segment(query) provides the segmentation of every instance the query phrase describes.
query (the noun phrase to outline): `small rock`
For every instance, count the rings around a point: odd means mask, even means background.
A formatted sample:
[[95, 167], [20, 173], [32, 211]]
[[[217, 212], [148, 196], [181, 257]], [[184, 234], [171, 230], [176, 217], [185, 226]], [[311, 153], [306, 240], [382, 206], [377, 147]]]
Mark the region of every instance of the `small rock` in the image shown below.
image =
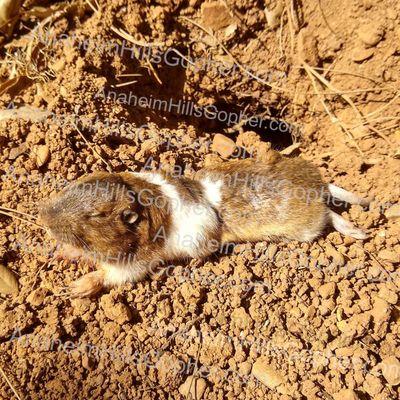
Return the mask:
[[95, 359], [87, 354], [83, 354], [82, 359], [82, 367], [88, 370], [92, 370], [95, 367], [96, 363]]
[[388, 302], [389, 303], [394, 305], [397, 304], [398, 300], [398, 296], [395, 292], [390, 290], [385, 286], [381, 288], [378, 294], [379, 298], [380, 298]]
[[[207, 384], [206, 380], [202, 378], [198, 378], [193, 375], [192, 376], [188, 376], [186, 380], [179, 388], [179, 393], [186, 398], [191, 398], [193, 400], [197, 400], [201, 399], [207, 386]], [[190, 397], [189, 396], [190, 393]]]
[[261, 382], [270, 389], [274, 389], [284, 383], [284, 380], [281, 374], [275, 370], [276, 369], [269, 365], [265, 359], [259, 358], [253, 365], [252, 374]]
[[378, 257], [383, 260], [387, 261], [391, 263], [399, 263], [400, 261], [400, 255], [393, 251], [392, 251], [385, 249], [383, 250], [382, 250], [378, 253]]
[[27, 298], [27, 302], [34, 306], [39, 306], [44, 303], [43, 302], [48, 292], [49, 291], [45, 288], [39, 288], [37, 289], [32, 291]]
[[333, 395], [334, 400], [359, 400], [359, 396], [351, 389], [342, 389], [337, 393]]
[[65, 65], [65, 59], [59, 59], [50, 65], [50, 67], [51, 69], [56, 72], [60, 72], [64, 69]]
[[215, 151], [222, 156], [222, 157], [227, 158], [233, 154], [236, 148], [236, 146], [235, 142], [231, 139], [221, 134], [216, 134], [214, 137], [212, 146], [212, 150]]
[[272, 260], [275, 256], [278, 250], [278, 246], [274, 243], [270, 243], [268, 247], [268, 259]]
[[345, 264], [345, 260], [343, 254], [342, 254], [335, 249], [332, 245], [328, 244], [326, 246], [326, 254], [333, 259], [334, 265], [338, 266], [339, 267], [343, 267]]
[[385, 217], [388, 219], [393, 219], [400, 218], [400, 204], [397, 204], [392, 206], [385, 211]]
[[122, 303], [117, 303], [119, 302], [114, 301], [110, 295], [104, 295], [100, 302], [102, 307], [104, 311], [105, 316], [112, 321], [116, 322], [120, 325], [122, 325], [126, 322], [130, 321], [132, 317], [132, 313], [129, 307]]
[[374, 55], [374, 50], [372, 49], [366, 49], [361, 47], [357, 47], [359, 48], [354, 49], [351, 56], [353, 61], [357, 62], [361, 62], [366, 60], [370, 58]]
[[204, 26], [211, 29], [215, 30], [219, 30], [228, 26], [235, 22], [230, 14], [228, 9], [225, 4], [221, 1], [213, 1], [211, 2], [203, 2], [201, 6], [202, 21]]
[[36, 165], [39, 167], [43, 166], [48, 161], [50, 154], [50, 153], [49, 149], [47, 145], [40, 145], [35, 148], [36, 159]]
[[283, 6], [282, 2], [278, 2], [278, 4], [274, 9], [270, 11], [267, 7], [264, 10], [264, 11], [267, 21], [269, 28], [273, 29], [277, 28], [280, 24], [280, 18], [282, 14], [283, 10]]
[[319, 292], [322, 298], [327, 299], [331, 297], [335, 294], [336, 286], [337, 285], [333, 282], [329, 282], [321, 286], [320, 285]]
[[231, 315], [231, 317], [233, 324], [237, 327], [241, 329], [246, 329], [251, 328], [253, 322], [250, 316], [248, 315], [243, 307], [239, 307], [239, 308], [234, 309]]
[[298, 39], [297, 48], [299, 57], [301, 61], [305, 61], [312, 66], [316, 66], [319, 62], [319, 56], [318, 51], [317, 40], [310, 29], [304, 28], [299, 32]]
[[384, 358], [381, 363], [380, 365], [382, 373], [383, 376], [388, 383], [388, 384], [392, 386], [396, 386], [400, 384], [400, 362], [396, 357], [392, 356], [386, 358]]
[[389, 304], [386, 300], [376, 297], [374, 301], [373, 307], [371, 311], [371, 315], [372, 315], [376, 324], [379, 325], [389, 320], [391, 315], [391, 308]]
[[374, 22], [370, 22], [372, 23], [362, 25], [358, 31], [358, 35], [362, 42], [368, 47], [372, 47], [377, 45], [382, 39], [384, 34], [384, 30], [382, 26]]
[[19, 146], [11, 149], [8, 157], [10, 160], [14, 160], [27, 151], [28, 147], [27, 144], [24, 143]]
[[383, 387], [382, 383], [379, 378], [370, 373], [365, 376], [364, 384], [363, 382], [363, 387], [366, 393], [370, 395], [372, 397], [374, 397], [382, 391]]

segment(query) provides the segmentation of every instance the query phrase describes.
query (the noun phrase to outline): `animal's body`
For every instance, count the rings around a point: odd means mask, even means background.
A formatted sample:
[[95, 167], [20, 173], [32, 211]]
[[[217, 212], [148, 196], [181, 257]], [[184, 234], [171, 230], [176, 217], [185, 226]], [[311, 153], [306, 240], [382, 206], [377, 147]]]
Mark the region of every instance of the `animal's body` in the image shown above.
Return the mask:
[[117, 285], [141, 279], [160, 263], [167, 260], [204, 257], [214, 252], [221, 244], [268, 240], [288, 240], [311, 241], [320, 235], [328, 224], [344, 234], [360, 239], [366, 238], [364, 233], [329, 209], [327, 202], [331, 196], [353, 203], [365, 205], [366, 201], [338, 187], [324, 183], [317, 169], [310, 163], [300, 158], [292, 159], [281, 157], [277, 152], [266, 162], [251, 159], [223, 163], [199, 171], [193, 179], [183, 178], [172, 178], [160, 172], [93, 173], [71, 184], [47, 203], [41, 210], [41, 219], [49, 229], [52, 235], [64, 245], [65, 250], [95, 260], [99, 266], [99, 270], [86, 275], [74, 283], [71, 289], [74, 296], [85, 296], [93, 294], [105, 286]]

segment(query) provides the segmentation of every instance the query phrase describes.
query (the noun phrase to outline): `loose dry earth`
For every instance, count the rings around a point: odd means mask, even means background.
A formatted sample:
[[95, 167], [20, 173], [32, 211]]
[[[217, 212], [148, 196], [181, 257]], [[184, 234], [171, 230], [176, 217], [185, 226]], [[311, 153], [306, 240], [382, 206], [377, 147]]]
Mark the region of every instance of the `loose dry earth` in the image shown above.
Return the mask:
[[[400, 395], [400, 272], [400, 184], [400, 98], [400, 3], [394, 0], [267, 1], [243, 0], [214, 2], [129, 0], [55, 2], [26, 0], [10, 31], [2, 35], [1, 108], [10, 110], [0, 112], [1, 206], [36, 215], [39, 203], [63, 184], [95, 170], [139, 170], [145, 166], [189, 176], [205, 165], [262, 152], [270, 145], [280, 151], [297, 142], [287, 153], [311, 160], [320, 170], [326, 180], [374, 200], [368, 210], [353, 205], [342, 213], [371, 235], [363, 243], [329, 231], [314, 243], [240, 244], [232, 252], [177, 265], [155, 279], [118, 288], [93, 299], [71, 299], [59, 296], [60, 289], [90, 270], [91, 266], [52, 259], [53, 242], [37, 227], [4, 215], [0, 216], [0, 280], [3, 293], [0, 298], [0, 332], [1, 400], [16, 397], [11, 387], [24, 399], [169, 399], [192, 398], [215, 399], [398, 399]], [[195, 107], [209, 106], [209, 114], [194, 115]], [[245, 117], [258, 116], [263, 123], [253, 123]], [[160, 108], [161, 99], [176, 105]], [[236, 142], [236, 150], [229, 140], [214, 135], [219, 133]], [[223, 119], [231, 112], [231, 124]]]

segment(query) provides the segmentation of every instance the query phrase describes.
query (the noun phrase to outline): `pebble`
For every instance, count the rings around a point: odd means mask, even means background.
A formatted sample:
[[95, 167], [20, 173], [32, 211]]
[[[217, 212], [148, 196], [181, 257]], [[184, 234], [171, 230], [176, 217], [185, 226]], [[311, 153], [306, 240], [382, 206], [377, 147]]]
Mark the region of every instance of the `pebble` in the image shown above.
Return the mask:
[[373, 310], [372, 308], [371, 313], [372, 317], [373, 315], [374, 320], [377, 325], [387, 321], [390, 319], [391, 311], [389, 304], [386, 300], [376, 297], [374, 300]]
[[399, 263], [400, 261], [400, 255], [393, 251], [392, 251], [385, 249], [383, 250], [382, 250], [378, 253], [378, 257], [383, 260], [393, 263]]
[[8, 157], [10, 160], [14, 160], [24, 153], [25, 153], [28, 148], [27, 144], [24, 143], [19, 146], [11, 149]]
[[384, 358], [381, 363], [380, 365], [382, 373], [383, 376], [388, 383], [388, 384], [392, 386], [396, 386], [400, 384], [400, 362], [396, 357], [392, 356], [386, 358]]
[[239, 307], [232, 311], [231, 317], [233, 324], [237, 327], [241, 329], [246, 329], [251, 328], [253, 322], [250, 316], [248, 315], [243, 307]]
[[360, 47], [358, 47], [354, 49], [351, 56], [353, 61], [357, 62], [361, 62], [366, 60], [370, 58], [374, 55], [374, 50], [372, 49], [367, 49]]
[[384, 34], [384, 30], [382, 26], [374, 22], [371, 22], [360, 27], [358, 31], [358, 35], [362, 42], [368, 47], [373, 47], [377, 45], [382, 39]]
[[46, 288], [39, 288], [34, 290], [28, 295], [27, 300], [27, 302], [34, 306], [39, 306], [43, 304], [45, 298], [46, 298], [48, 291]]
[[231, 139], [221, 134], [216, 134], [214, 137], [212, 146], [212, 150], [215, 151], [222, 156], [222, 157], [227, 158], [233, 154], [236, 148], [236, 146], [235, 142]]
[[400, 218], [400, 204], [397, 204], [392, 206], [385, 211], [385, 217], [388, 219], [393, 219]]
[[186, 398], [189, 398], [193, 400], [197, 400], [201, 399], [206, 389], [207, 385], [206, 380], [202, 378], [198, 378], [193, 375], [187, 377], [186, 381], [179, 387], [179, 393]]
[[120, 325], [122, 325], [126, 322], [130, 321], [132, 317], [131, 311], [129, 307], [122, 303], [115, 302], [110, 295], [104, 295], [100, 302], [102, 307], [104, 311], [105, 316], [112, 321], [116, 322]]
[[378, 294], [379, 298], [380, 298], [386, 301], [391, 304], [396, 305], [398, 301], [398, 296], [395, 292], [390, 290], [385, 286], [381, 288]]
[[332, 245], [328, 244], [326, 246], [326, 254], [333, 259], [334, 264], [338, 266], [339, 267], [341, 267], [345, 265], [345, 259], [343, 255], [335, 249]]
[[276, 369], [269, 365], [265, 359], [259, 358], [253, 365], [252, 374], [261, 382], [270, 389], [274, 389], [284, 383], [284, 380], [281, 374], [275, 370]]
[[336, 288], [336, 284], [333, 282], [329, 282], [323, 285], [318, 289], [320, 294], [322, 298], [327, 299], [331, 297], [335, 294]]
[[228, 26], [232, 24], [234, 21], [230, 14], [228, 9], [223, 1], [213, 1], [211, 2], [203, 2], [201, 6], [202, 21], [205, 26], [214, 30], [219, 30]]
[[280, 18], [282, 14], [283, 10], [283, 5], [280, 1], [273, 10], [268, 10], [267, 6], [264, 10], [264, 11], [267, 21], [269, 28], [273, 29], [277, 28], [280, 24]]
[[50, 154], [50, 153], [49, 149], [47, 145], [40, 145], [35, 148], [36, 159], [36, 164], [39, 168], [40, 167], [46, 164], [49, 158]]

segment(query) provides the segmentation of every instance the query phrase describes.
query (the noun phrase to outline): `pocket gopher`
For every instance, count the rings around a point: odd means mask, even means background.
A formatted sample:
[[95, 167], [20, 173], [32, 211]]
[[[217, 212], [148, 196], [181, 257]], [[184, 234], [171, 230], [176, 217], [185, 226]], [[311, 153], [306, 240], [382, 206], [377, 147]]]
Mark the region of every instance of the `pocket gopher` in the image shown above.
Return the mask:
[[328, 208], [328, 201], [336, 198], [352, 204], [367, 205], [367, 201], [334, 185], [324, 183], [316, 167], [301, 158], [285, 158], [278, 154], [267, 161], [249, 159], [226, 162], [198, 171], [192, 180], [184, 177], [174, 178], [160, 172], [132, 172], [114, 173], [98, 172], [84, 177], [72, 183], [41, 207], [40, 218], [52, 236], [62, 244], [66, 255], [80, 255], [97, 263], [98, 270], [85, 275], [71, 285], [71, 296], [91, 296], [105, 287], [137, 281], [149, 274], [156, 265], [168, 260], [205, 257], [214, 252], [223, 244], [269, 240], [285, 240], [312, 241], [321, 234], [327, 225], [331, 225], [339, 232], [357, 239], [366, 239], [365, 233]]

